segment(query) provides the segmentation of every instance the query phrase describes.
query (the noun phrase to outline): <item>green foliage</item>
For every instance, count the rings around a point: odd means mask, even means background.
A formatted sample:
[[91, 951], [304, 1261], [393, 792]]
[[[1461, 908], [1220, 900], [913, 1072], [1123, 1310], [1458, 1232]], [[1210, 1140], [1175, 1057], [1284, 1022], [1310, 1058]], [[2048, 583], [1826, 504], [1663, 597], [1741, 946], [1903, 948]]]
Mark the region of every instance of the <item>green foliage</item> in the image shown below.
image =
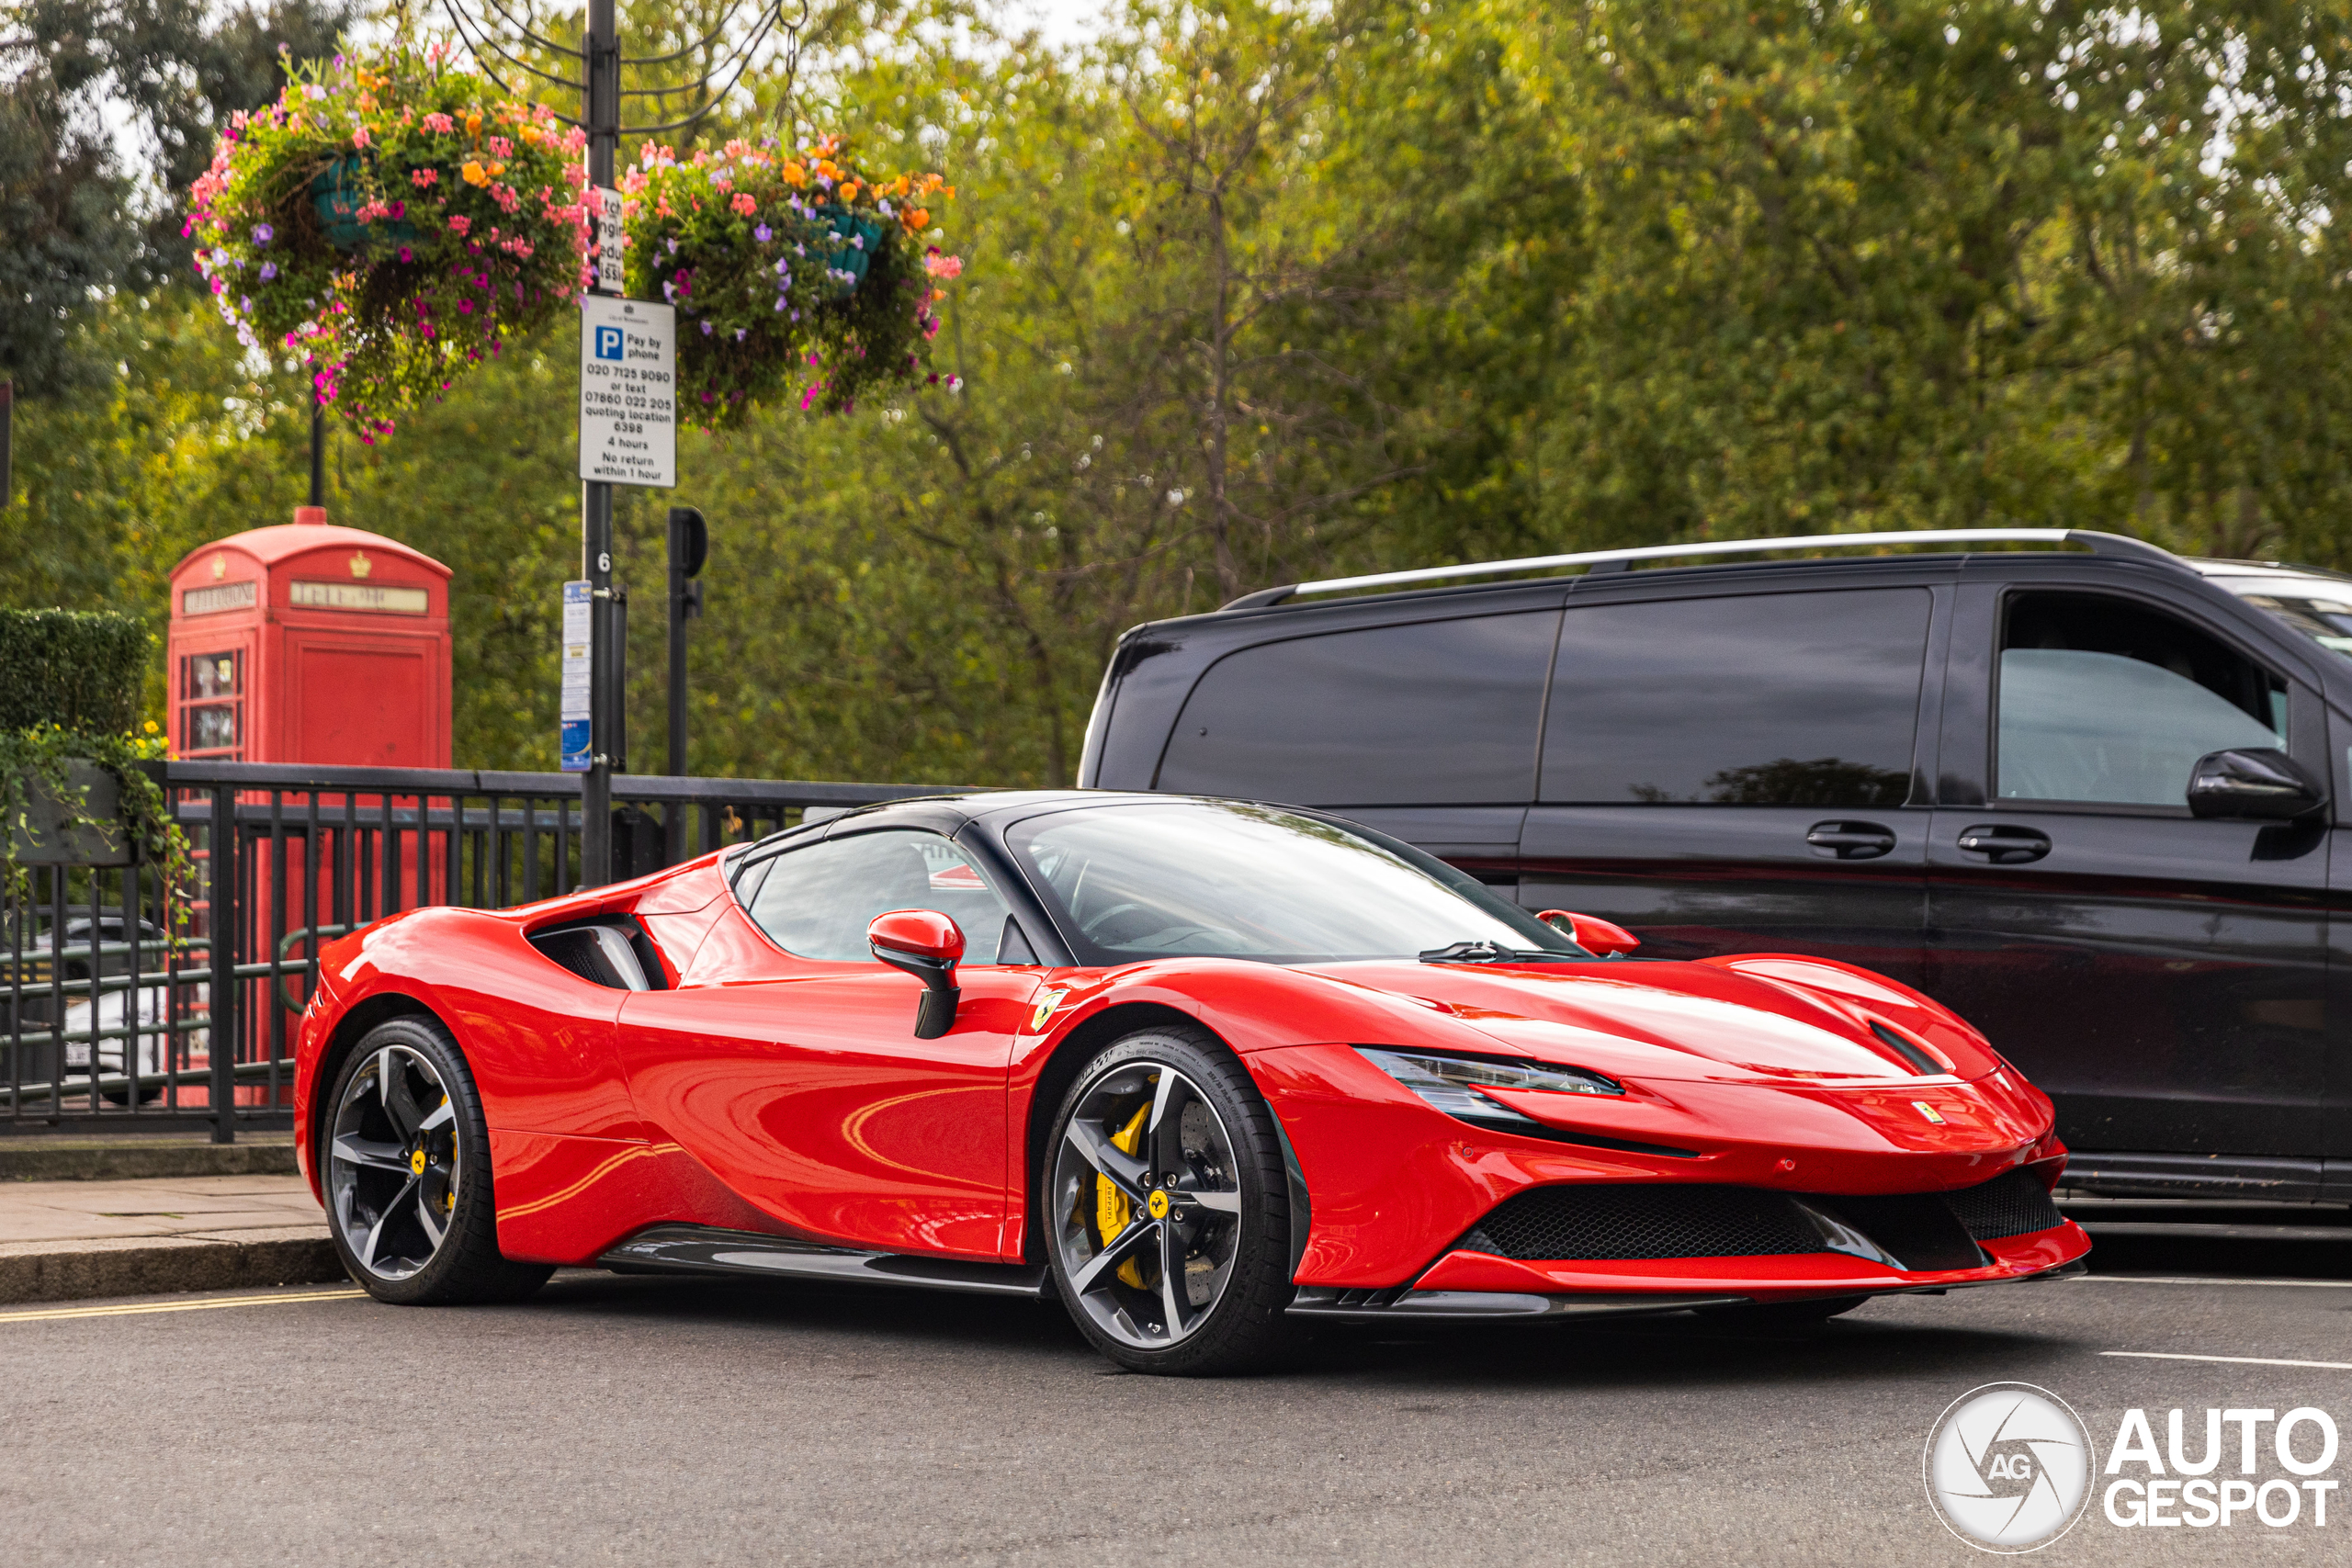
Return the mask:
[[[190, 251], [174, 197], [204, 170], [216, 130], [232, 112], [266, 103], [281, 82], [281, 62], [332, 55], [336, 35], [357, 17], [352, 0], [275, 0], [213, 15], [196, 0], [0, 0], [0, 375], [14, 375], [23, 394], [39, 395], [100, 377], [107, 362], [77, 351], [77, 333], [95, 298], [116, 287], [147, 288], [188, 278]], [[134, 125], [153, 160], [145, 169], [127, 169], [105, 128]]]
[[[914, 250], [932, 216], [922, 201], [946, 198], [939, 175], [901, 175], [879, 185], [853, 164], [837, 139], [826, 139], [797, 159], [735, 139], [718, 155], [700, 151], [682, 164], [659, 145], [621, 178], [628, 238], [627, 282], [632, 298], [669, 299], [678, 310], [677, 389], [681, 416], [712, 429], [738, 426], [754, 407], [778, 400], [811, 368], [799, 407], [844, 412], [863, 392], [901, 385], [921, 374], [930, 335], [939, 329], [931, 306], [930, 272]], [[931, 266], [944, 271], [961, 265], [933, 258]]]
[[582, 133], [560, 130], [549, 107], [501, 99], [488, 80], [447, 65], [442, 48], [401, 40], [327, 67], [299, 66], [276, 104], [233, 119], [191, 196], [190, 221], [199, 240], [198, 266], [240, 342], [300, 351], [314, 371], [318, 399], [373, 439], [395, 428], [392, 416], [440, 393], [456, 376], [567, 310], [581, 286], [587, 219], [577, 196]]
[[0, 609], [0, 731], [56, 727], [76, 735], [119, 735], [138, 728], [153, 637], [140, 618], [119, 613]]
[[16, 844], [36, 795], [58, 803], [62, 831], [103, 826], [88, 814], [86, 795], [72, 784], [65, 764], [74, 759], [93, 760], [117, 776], [124, 820], [141, 856], [163, 864], [167, 887], [187, 887], [190, 870], [187, 841], [171, 817], [162, 791], [136, 764], [163, 753], [155, 723], [137, 724], [152, 638], [141, 620], [119, 613], [0, 610], [0, 893], [20, 898], [27, 887]]
[[[1869, 527], [2044, 523], [2123, 530], [2187, 550], [2352, 566], [2352, 275], [2342, 181], [2352, 162], [2352, 3], [2160, 3], [2132, 14], [1951, 0], [1834, 7], [1431, 2], [1419, 6], [1128, 4], [1099, 46], [1057, 51], [958, 0], [820, 7], [791, 103], [774, 78], [707, 138], [805, 137], [854, 125], [876, 164], [955, 169], [960, 276], [939, 279], [938, 384], [830, 420], [772, 406], [716, 434], [681, 433], [677, 491], [620, 491], [616, 572], [637, 590], [630, 659], [634, 765], [653, 767], [661, 728], [661, 512], [674, 500], [712, 518], [707, 616], [693, 629], [692, 765], [711, 773], [1066, 784], [1108, 649], [1125, 627], [1307, 575], [1632, 543]], [[161, 626], [163, 574], [197, 544], [284, 516], [303, 495], [304, 382], [246, 358], [220, 327], [160, 296], [103, 305], [78, 341], [116, 379], [18, 411], [19, 507], [0, 513], [0, 602], [141, 606]], [[329, 469], [334, 516], [400, 538], [451, 564], [460, 761], [544, 769], [554, 762], [558, 583], [580, 573], [572, 331], [561, 323], [517, 344], [373, 449], [337, 438]], [[624, 34], [659, 51], [692, 45], [718, 10], [625, 6]]]

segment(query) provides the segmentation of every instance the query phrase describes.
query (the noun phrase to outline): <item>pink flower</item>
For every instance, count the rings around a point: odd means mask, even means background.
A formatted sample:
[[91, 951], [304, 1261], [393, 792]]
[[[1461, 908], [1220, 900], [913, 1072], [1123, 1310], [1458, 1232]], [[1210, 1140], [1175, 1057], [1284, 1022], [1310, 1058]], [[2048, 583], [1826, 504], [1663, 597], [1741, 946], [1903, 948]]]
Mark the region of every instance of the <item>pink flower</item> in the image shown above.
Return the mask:
[[452, 231], [461, 236], [466, 235], [470, 228], [470, 220], [463, 215], [456, 215], [449, 218], [448, 226]]
[[747, 193], [739, 193], [733, 197], [730, 204], [734, 211], [742, 216], [751, 216], [756, 209], [757, 205], [753, 197]]
[[370, 134], [368, 129], [363, 126], [354, 131], [352, 141], [356, 148], [365, 149], [370, 145]]
[[437, 184], [438, 169], [427, 168], [413, 170], [411, 177], [413, 184], [419, 187], [425, 187]]
[[423, 123], [425, 129], [435, 133], [446, 134], [454, 130], [454, 120], [446, 113], [435, 112], [425, 115]]
[[935, 277], [951, 278], [960, 276], [963, 269], [963, 262], [960, 257], [932, 254], [924, 256], [924, 264], [927, 273]]

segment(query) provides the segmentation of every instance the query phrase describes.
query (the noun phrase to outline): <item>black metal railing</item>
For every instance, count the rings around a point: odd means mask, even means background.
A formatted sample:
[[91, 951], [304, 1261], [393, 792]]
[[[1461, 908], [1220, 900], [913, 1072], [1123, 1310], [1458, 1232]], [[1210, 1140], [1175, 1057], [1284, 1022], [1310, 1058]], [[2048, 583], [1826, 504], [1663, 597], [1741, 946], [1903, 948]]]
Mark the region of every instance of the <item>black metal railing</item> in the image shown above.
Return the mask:
[[[156, 775], [192, 848], [193, 885], [166, 893], [157, 867], [28, 867], [28, 895], [1, 906], [0, 1130], [209, 1127], [216, 1142], [232, 1141], [237, 1127], [273, 1128], [290, 1124], [294, 1025], [314, 986], [321, 945], [383, 917], [425, 904], [501, 908], [565, 893], [581, 886], [581, 784], [576, 775], [170, 761]], [[613, 780], [615, 879], [637, 875], [804, 820], [808, 812], [944, 792], [941, 787], [619, 775]]]

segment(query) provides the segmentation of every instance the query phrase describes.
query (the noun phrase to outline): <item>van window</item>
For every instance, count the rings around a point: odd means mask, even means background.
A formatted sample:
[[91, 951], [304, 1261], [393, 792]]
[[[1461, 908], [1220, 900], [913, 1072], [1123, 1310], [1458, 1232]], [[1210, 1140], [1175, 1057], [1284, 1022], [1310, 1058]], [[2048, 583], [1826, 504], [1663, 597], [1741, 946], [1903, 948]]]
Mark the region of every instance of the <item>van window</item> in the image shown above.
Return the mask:
[[1568, 608], [1564, 621], [1545, 730], [1541, 798], [1548, 802], [1894, 807], [1907, 798], [1931, 595], [1923, 588], [1790, 592]]
[[1524, 804], [1532, 798], [1535, 751], [1544, 679], [1560, 613], [1548, 610], [1426, 622], [1296, 637], [1244, 649], [1216, 661], [1194, 686], [1170, 740], [1154, 786], [1162, 791], [1241, 796], [1315, 806]]
[[2089, 594], [2030, 593], [2011, 598], [2004, 632], [1997, 705], [1996, 795], [2007, 798], [2182, 807], [2195, 761], [2214, 750], [2285, 746], [2286, 685], [2216, 639], [2172, 617], [2124, 601]]

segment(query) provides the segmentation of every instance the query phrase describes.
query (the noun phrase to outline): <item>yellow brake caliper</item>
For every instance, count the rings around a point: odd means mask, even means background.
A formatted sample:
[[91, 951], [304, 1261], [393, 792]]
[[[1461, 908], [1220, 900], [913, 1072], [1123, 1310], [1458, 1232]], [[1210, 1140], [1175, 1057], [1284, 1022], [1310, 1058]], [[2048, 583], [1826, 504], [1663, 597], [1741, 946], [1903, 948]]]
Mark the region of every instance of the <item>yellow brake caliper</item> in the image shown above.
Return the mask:
[[[1108, 1177], [1097, 1174], [1096, 1217], [1102, 1244], [1105, 1246], [1127, 1227], [1132, 1216], [1132, 1203]], [[1110, 1140], [1120, 1152], [1132, 1156], [1136, 1152], [1149, 1105], [1138, 1109], [1132, 1120]], [[1115, 1277], [1134, 1289], [1145, 1288], [1138, 1259], [1130, 1258], [1117, 1268]]]

